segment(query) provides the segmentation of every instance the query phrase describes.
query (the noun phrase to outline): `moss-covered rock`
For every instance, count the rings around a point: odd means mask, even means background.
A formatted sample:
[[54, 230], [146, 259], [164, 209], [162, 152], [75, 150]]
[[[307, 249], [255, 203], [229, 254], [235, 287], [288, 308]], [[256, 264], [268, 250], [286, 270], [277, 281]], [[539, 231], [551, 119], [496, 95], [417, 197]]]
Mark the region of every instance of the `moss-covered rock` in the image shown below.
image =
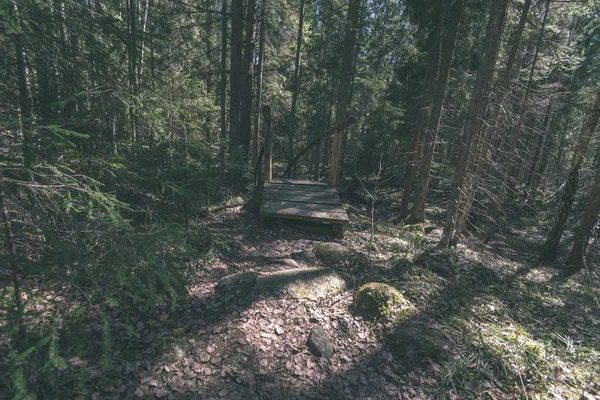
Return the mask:
[[459, 265], [459, 257], [455, 250], [449, 249], [442, 249], [436, 248], [425, 252], [414, 260], [415, 265], [422, 266], [445, 278], [451, 278], [457, 274]]
[[351, 256], [354, 252], [350, 249], [340, 244], [333, 242], [322, 242], [317, 245], [315, 249], [315, 253], [318, 259], [322, 261], [329, 262], [334, 262], [343, 260]]
[[219, 282], [215, 290], [217, 295], [226, 298], [235, 298], [239, 300], [249, 296], [262, 296], [266, 294], [284, 297], [303, 298], [314, 300], [318, 300], [336, 295], [346, 288], [345, 280], [338, 274], [327, 268], [294, 268], [268, 273], [258, 273], [253, 271], [236, 273], [225, 277]]
[[327, 267], [338, 268], [360, 268], [369, 265], [369, 261], [366, 255], [362, 253], [349, 248], [340, 244], [332, 242], [320, 242], [315, 249], [316, 258]]
[[392, 318], [399, 322], [406, 320], [416, 314], [417, 310], [409, 300], [405, 299], [401, 293], [393, 287], [383, 283], [372, 282], [364, 285], [360, 288], [354, 300], [353, 307], [360, 313], [369, 319]]
[[272, 291], [276, 291], [278, 296], [297, 298], [304, 298], [314, 300], [318, 300], [330, 297], [339, 293], [347, 287], [345, 281], [341, 276], [327, 268], [297, 268], [268, 273], [260, 274], [256, 287], [257, 292]]
[[241, 296], [249, 294], [253, 288], [257, 280], [259, 275], [257, 272], [250, 271], [248, 272], [241, 272], [226, 276], [216, 285], [216, 293], [220, 295], [237, 296]]
[[405, 232], [410, 232], [414, 234], [418, 234], [420, 236], [424, 236], [425, 234], [425, 229], [422, 224], [414, 224], [410, 225], [405, 225], [400, 229]]

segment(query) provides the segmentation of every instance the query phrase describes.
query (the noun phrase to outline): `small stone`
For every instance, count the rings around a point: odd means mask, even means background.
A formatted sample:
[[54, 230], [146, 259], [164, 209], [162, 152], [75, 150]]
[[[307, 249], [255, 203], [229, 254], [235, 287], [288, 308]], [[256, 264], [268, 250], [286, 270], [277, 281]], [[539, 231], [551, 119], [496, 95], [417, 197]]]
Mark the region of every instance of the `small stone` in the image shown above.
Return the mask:
[[307, 344], [309, 348], [316, 356], [320, 357], [322, 356], [328, 358], [332, 356], [334, 352], [332, 343], [330, 339], [325, 331], [321, 326], [316, 326], [310, 333]]
[[166, 397], [169, 393], [169, 391], [165, 388], [158, 388], [154, 393], [157, 398], [162, 398]]

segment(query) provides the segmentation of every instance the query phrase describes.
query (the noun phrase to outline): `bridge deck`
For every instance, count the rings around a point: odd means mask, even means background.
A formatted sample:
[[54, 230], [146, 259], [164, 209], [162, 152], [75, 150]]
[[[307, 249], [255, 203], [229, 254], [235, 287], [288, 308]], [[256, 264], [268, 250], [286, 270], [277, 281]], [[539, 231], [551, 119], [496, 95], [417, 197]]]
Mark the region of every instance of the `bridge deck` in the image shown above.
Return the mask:
[[270, 217], [299, 220], [313, 222], [330, 223], [336, 232], [341, 234], [342, 226], [350, 221], [343, 207], [337, 191], [323, 183], [311, 181], [283, 179], [274, 179], [265, 183], [262, 198], [260, 215], [264, 217]]

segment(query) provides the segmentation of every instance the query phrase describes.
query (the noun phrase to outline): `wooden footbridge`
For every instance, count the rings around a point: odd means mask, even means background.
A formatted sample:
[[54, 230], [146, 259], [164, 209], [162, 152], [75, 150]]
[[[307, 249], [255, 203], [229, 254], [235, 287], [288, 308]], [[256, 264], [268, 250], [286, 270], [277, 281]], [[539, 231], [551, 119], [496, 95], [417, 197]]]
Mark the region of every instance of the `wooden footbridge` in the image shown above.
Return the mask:
[[[300, 152], [293, 159], [281, 178], [273, 180], [272, 171], [272, 150], [271, 117], [270, 107], [266, 106], [262, 108], [266, 129], [262, 153], [264, 157], [262, 180], [264, 182], [260, 212], [260, 217], [288, 220], [304, 221], [313, 224], [326, 225], [330, 227], [332, 233], [338, 236], [343, 235], [344, 226], [349, 220], [336, 189], [342, 139], [345, 130], [356, 121], [352, 117], [340, 124], [315, 138]], [[331, 158], [328, 183], [305, 180], [297, 180], [287, 179], [288, 174], [299, 158], [330, 134], [334, 135]], [[261, 164], [260, 155], [255, 170], [256, 175]]]

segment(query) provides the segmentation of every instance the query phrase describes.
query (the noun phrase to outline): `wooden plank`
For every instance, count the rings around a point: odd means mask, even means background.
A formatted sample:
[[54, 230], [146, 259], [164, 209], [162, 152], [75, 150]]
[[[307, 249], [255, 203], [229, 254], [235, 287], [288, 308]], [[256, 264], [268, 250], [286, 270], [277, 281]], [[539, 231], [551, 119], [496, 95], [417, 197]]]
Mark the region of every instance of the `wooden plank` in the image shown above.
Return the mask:
[[263, 194], [263, 200], [275, 200], [295, 202], [305, 203], [322, 204], [335, 205], [342, 206], [342, 203], [340, 199], [333, 197], [323, 197], [305, 196], [301, 196], [297, 195], [291, 196], [283, 194]]
[[334, 205], [314, 204], [283, 201], [271, 200], [263, 200], [260, 212], [262, 216], [271, 216], [283, 218], [310, 220], [319, 220], [331, 222], [348, 222], [348, 218], [346, 213], [342, 207]]
[[300, 185], [290, 184], [273, 184], [269, 182], [266, 182], [264, 188], [266, 189], [270, 189], [274, 188], [282, 190], [294, 190], [313, 191], [317, 192], [317, 191], [337, 193], [334, 189], [325, 185], [306, 185], [298, 184]]
[[268, 195], [271, 196], [275, 195], [296, 196], [308, 196], [318, 198], [332, 198], [339, 199], [338, 193], [327, 191], [319, 191], [297, 190], [289, 190], [273, 188], [265, 188], [263, 191], [263, 197]]
[[269, 181], [269, 183], [280, 184], [304, 185], [323, 186], [327, 186], [327, 184], [321, 182], [305, 180], [285, 179], [281, 178], [277, 178]]

